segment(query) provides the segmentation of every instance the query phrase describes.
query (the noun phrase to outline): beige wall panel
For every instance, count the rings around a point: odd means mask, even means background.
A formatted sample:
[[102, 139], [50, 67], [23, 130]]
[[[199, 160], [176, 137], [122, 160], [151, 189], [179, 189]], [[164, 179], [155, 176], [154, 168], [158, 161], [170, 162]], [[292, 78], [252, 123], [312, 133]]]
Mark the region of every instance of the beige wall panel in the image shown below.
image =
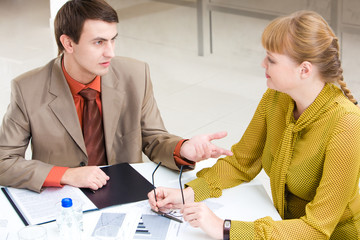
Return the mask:
[[330, 14], [330, 0], [255, 0], [251, 1], [245, 0], [211, 0], [211, 3], [227, 6], [235, 8], [242, 8], [251, 10], [269, 12], [281, 14], [287, 14], [298, 10], [305, 9], [310, 9], [318, 12], [324, 16], [325, 18], [329, 18]]
[[343, 0], [343, 16], [342, 23], [353, 25], [359, 25], [360, 28], [360, 0]]

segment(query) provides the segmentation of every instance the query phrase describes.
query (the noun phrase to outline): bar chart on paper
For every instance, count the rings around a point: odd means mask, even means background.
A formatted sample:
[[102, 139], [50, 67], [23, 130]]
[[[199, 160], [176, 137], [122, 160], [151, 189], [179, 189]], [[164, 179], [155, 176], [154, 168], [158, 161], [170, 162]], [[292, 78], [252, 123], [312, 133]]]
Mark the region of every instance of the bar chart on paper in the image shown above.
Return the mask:
[[134, 239], [150, 239], [165, 240], [166, 238], [170, 223], [171, 220], [161, 216], [156, 215], [144, 214], [141, 217], [136, 230], [134, 237]]

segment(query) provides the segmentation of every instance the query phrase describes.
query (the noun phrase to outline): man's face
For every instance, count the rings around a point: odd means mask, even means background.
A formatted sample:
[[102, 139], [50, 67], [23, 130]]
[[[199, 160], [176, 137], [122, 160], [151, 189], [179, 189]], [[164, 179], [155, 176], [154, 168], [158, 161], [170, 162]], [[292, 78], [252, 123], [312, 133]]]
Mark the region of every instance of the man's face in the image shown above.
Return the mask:
[[115, 39], [117, 35], [117, 29], [116, 27], [117, 23], [110, 23], [100, 20], [85, 20], [83, 28], [78, 44], [73, 43], [73, 50], [71, 60], [70, 75], [78, 81], [86, 84], [94, 79], [96, 75], [105, 75], [108, 71], [111, 59], [114, 57], [114, 53]]

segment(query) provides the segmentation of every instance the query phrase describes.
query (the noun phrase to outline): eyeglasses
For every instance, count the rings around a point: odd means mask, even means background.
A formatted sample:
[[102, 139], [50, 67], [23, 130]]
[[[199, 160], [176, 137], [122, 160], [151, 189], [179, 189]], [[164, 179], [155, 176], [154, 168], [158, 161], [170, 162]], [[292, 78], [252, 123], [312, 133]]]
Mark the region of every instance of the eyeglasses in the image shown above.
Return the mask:
[[[152, 209], [152, 211], [160, 215], [176, 221], [181, 223], [183, 222], [181, 218], [182, 218], [182, 215], [177, 212], [178, 211], [172, 210], [167, 213], [160, 211], [161, 210], [156, 211]], [[156, 203], [157, 201], [156, 192], [155, 188], [156, 189], [154, 181], [154, 175], [157, 170], [161, 164], [161, 162], [159, 162], [156, 167], [152, 174], [152, 180], [154, 195]], [[181, 180], [183, 169], [183, 164], [180, 169], [179, 177], [179, 181], [183, 204], [185, 204], [184, 198], [183, 189], [182, 185]]]

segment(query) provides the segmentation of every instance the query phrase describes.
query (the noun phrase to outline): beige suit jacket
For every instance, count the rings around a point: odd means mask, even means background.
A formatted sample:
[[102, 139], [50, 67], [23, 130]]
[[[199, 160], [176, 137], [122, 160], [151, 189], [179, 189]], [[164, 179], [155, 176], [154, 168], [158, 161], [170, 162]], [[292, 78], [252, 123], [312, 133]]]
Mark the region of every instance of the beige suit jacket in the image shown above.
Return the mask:
[[[21, 188], [26, 188], [36, 191], [40, 191], [44, 181], [53, 166], [77, 167], [87, 165], [87, 154], [80, 125], [71, 93], [61, 68], [61, 57], [53, 60], [43, 67], [24, 74], [13, 80], [12, 85], [11, 101], [0, 129], [0, 185]], [[115, 57], [112, 62], [108, 73], [102, 77], [102, 107], [107, 158], [110, 165], [126, 162], [133, 163], [142, 162], [142, 151], [154, 162], [162, 161], [165, 166], [173, 169], [177, 169], [173, 156], [173, 152], [176, 145], [181, 138], [168, 133], [165, 128], [153, 94], [152, 85], [147, 64], [133, 59], [121, 57]], [[25, 150], [31, 141], [32, 153], [32, 160], [24, 160]]]

